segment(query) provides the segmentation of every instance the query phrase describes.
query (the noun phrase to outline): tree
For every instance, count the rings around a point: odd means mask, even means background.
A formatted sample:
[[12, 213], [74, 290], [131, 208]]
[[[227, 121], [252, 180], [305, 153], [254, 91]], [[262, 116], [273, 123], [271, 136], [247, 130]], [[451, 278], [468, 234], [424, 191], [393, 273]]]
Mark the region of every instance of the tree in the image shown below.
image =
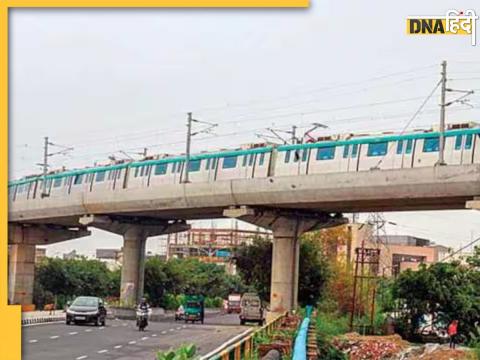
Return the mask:
[[97, 260], [89, 260], [85, 258], [71, 259], [47, 258], [36, 266], [36, 272], [34, 290], [34, 303], [39, 306], [52, 301], [52, 297], [57, 299], [57, 302], [61, 307], [65, 301], [79, 295], [85, 295], [104, 297], [118, 294], [119, 290], [120, 279], [119, 272], [113, 273], [107, 268], [105, 264]]
[[[240, 275], [245, 283], [256, 290], [264, 301], [269, 301], [270, 291], [271, 274], [272, 242], [258, 238], [254, 240], [252, 245], [243, 245], [238, 248], [235, 253], [236, 262]], [[302, 238], [300, 248], [299, 281], [299, 296], [298, 300], [301, 305], [318, 302], [324, 290], [329, 272], [329, 267], [321, 247], [319, 243], [313, 239], [308, 239]]]
[[419, 322], [423, 315], [432, 315], [434, 319], [447, 323], [454, 319], [459, 320], [459, 332], [466, 336], [475, 329], [476, 324], [480, 318], [480, 272], [470, 267], [464, 266], [459, 263], [437, 263], [430, 266], [423, 265], [418, 271], [408, 270], [400, 274], [393, 286], [392, 295], [403, 302], [408, 310], [405, 317], [405, 324], [409, 324], [406, 329], [412, 334]]

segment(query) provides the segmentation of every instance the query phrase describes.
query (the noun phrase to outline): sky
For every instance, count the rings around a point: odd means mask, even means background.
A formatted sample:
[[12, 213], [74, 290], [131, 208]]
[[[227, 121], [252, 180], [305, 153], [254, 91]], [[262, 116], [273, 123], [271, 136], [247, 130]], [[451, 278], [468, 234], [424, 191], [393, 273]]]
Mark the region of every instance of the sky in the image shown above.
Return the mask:
[[[108, 156], [138, 158], [146, 147], [148, 154], [184, 152], [186, 112], [192, 111], [195, 119], [218, 124], [213, 133], [195, 135], [192, 146], [194, 152], [230, 148], [261, 141], [271, 134], [266, 128], [274, 128], [283, 137], [290, 137], [286, 132], [295, 124], [299, 135], [309, 129], [314, 121], [327, 125], [329, 129], [317, 130], [316, 135], [355, 132], [403, 131], [415, 128], [428, 128], [439, 121], [439, 91], [433, 94], [418, 117], [412, 116], [438, 82], [441, 60], [447, 60], [448, 86], [455, 89], [478, 91], [464, 104], [456, 103], [448, 108], [447, 122], [480, 121], [480, 45], [470, 46], [470, 38], [462, 36], [408, 36], [405, 32], [405, 18], [414, 15], [442, 15], [459, 6], [457, 1], [432, 0], [391, 2], [374, 0], [368, 2], [327, 0], [313, 2], [309, 9], [147, 9], [142, 10], [14, 9], [10, 11], [10, 141], [9, 173], [11, 179], [39, 172], [45, 135], [57, 146], [52, 151], [73, 147], [67, 154], [50, 157], [52, 168], [73, 168], [108, 162]], [[385, 213], [385, 217], [395, 225], [388, 225], [388, 233], [417, 235], [456, 248], [480, 236], [480, 212], [470, 211]], [[121, 247], [121, 237], [95, 230], [91, 237], [48, 246], [49, 255], [76, 250], [91, 255], [97, 247]], [[478, 1], [462, 1], [462, 9], [474, 9], [479, 13]], [[230, 221], [218, 221], [215, 226], [230, 226]], [[147, 248], [156, 250], [156, 241], [149, 241]], [[201, 131], [204, 125], [197, 124], [196, 131]], [[210, 227], [211, 221], [198, 224]], [[449, 99], [455, 99], [457, 95], [449, 93]]]

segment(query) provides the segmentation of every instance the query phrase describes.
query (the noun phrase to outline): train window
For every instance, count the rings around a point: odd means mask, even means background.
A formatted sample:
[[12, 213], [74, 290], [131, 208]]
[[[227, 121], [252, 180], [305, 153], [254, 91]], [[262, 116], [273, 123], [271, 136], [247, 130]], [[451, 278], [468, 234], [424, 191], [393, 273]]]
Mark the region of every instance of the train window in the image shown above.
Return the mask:
[[95, 181], [97, 182], [101, 182], [105, 180], [106, 171], [100, 171], [96, 173], [96, 176]]
[[351, 156], [352, 158], [356, 158], [358, 153], [358, 144], [353, 144], [352, 148], [352, 152]]
[[145, 166], [141, 166], [140, 169], [140, 177], [143, 177], [144, 175], [145, 170]]
[[423, 150], [423, 152], [435, 152], [439, 150], [439, 137], [434, 137], [436, 138], [428, 138], [424, 139]]
[[244, 155], [243, 157], [242, 166], [245, 167], [247, 163], [247, 155]]
[[223, 159], [223, 166], [221, 166], [225, 169], [231, 168], [235, 168], [237, 165], [237, 156], [228, 156]]
[[460, 150], [462, 148], [462, 144], [463, 136], [461, 135], [457, 135], [455, 139], [455, 150]]
[[210, 169], [210, 164], [211, 160], [209, 157], [206, 162], [206, 164], [205, 169], [208, 170]]
[[349, 152], [349, 146], [348, 144], [344, 146], [343, 157], [344, 158], [348, 158]]
[[62, 183], [62, 178], [56, 178], [54, 181], [54, 182], [53, 186], [56, 187], [60, 187]]
[[287, 152], [286, 150], [285, 157], [285, 163], [288, 163], [290, 160], [290, 150], [288, 150]]
[[399, 156], [400, 155], [403, 153], [403, 140], [398, 140], [397, 143], [397, 148], [396, 152]]
[[216, 159], [213, 159], [212, 163], [211, 168], [214, 169], [217, 167], [218, 162], [218, 158], [214, 158]]
[[167, 170], [167, 164], [157, 164], [155, 167], [154, 174], [157, 175], [162, 175], [166, 174]]
[[177, 163], [172, 163], [172, 167], [171, 172], [174, 173], [176, 172], [176, 169]]
[[72, 184], [77, 185], [82, 183], [82, 181], [83, 175], [81, 174], [79, 174], [74, 177], [74, 183]]
[[331, 147], [318, 148], [317, 150], [317, 154], [316, 159], [319, 160], [327, 160], [334, 159], [335, 155], [335, 146], [331, 146]]
[[191, 172], [195, 172], [200, 170], [201, 164], [201, 160], [192, 160], [194, 161], [189, 161], [188, 167], [188, 171]]
[[139, 168], [137, 167], [135, 167], [134, 177], [136, 177], [134, 178], [138, 177], [139, 173]]
[[308, 155], [308, 149], [304, 149], [302, 155], [302, 162], [303, 162], [307, 161]]
[[261, 153], [259, 160], [259, 166], [262, 166], [264, 163], [265, 157], [265, 153]]
[[379, 143], [372, 143], [368, 145], [367, 156], [371, 157], [372, 156], [381, 156], [386, 154], [388, 149], [388, 142], [383, 142]]
[[407, 139], [407, 143], [405, 153], [408, 154], [412, 153], [413, 144], [413, 140], [411, 139], [409, 139], [408, 141]]
[[467, 150], [472, 148], [473, 137], [472, 134], [468, 134], [466, 137], [465, 145], [465, 149], [467, 149]]
[[183, 164], [181, 161], [179, 164], [178, 162], [177, 171], [179, 173], [180, 173], [182, 168]]
[[253, 166], [255, 155], [256, 154], [251, 154], [249, 160], [249, 166]]

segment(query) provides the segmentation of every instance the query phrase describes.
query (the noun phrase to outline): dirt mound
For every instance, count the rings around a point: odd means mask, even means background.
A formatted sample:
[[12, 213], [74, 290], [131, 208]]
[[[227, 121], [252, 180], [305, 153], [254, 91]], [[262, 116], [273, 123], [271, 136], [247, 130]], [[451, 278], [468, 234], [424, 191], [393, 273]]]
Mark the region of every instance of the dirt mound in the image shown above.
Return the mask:
[[410, 344], [402, 339], [399, 335], [379, 336], [362, 336], [356, 333], [349, 333], [333, 339], [333, 344], [335, 347], [348, 355], [350, 360], [373, 360], [396, 359], [398, 355], [410, 345]]

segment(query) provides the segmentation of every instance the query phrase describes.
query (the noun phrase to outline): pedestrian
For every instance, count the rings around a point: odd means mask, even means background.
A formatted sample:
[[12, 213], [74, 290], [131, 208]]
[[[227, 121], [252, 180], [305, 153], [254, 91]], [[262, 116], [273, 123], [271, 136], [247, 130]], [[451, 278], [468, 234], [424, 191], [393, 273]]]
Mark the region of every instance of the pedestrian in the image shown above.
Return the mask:
[[453, 320], [448, 327], [448, 333], [450, 341], [449, 347], [452, 349], [455, 349], [456, 345], [458, 328], [458, 320]]

